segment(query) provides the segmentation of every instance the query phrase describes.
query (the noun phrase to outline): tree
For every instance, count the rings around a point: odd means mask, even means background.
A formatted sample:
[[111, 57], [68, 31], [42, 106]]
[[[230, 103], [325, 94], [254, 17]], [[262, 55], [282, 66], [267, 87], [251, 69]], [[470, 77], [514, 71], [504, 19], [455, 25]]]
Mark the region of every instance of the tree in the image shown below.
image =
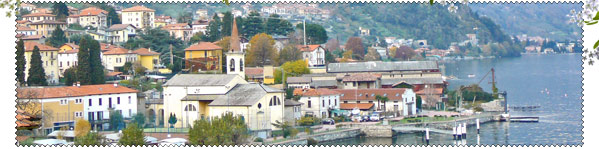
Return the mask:
[[325, 60], [327, 64], [329, 63], [336, 62], [335, 57], [332, 53], [331, 51], [327, 50], [325, 50]]
[[146, 118], [145, 117], [143, 113], [137, 113], [133, 118], [135, 123], [138, 124], [138, 127], [142, 128], [144, 127]]
[[377, 50], [371, 47], [368, 48], [368, 53], [364, 56], [364, 60], [369, 61], [377, 61], [381, 59], [381, 57], [379, 53], [378, 54]]
[[349, 50], [343, 53], [343, 57], [341, 58], [348, 59], [352, 59], [353, 57], [353, 51]]
[[253, 66], [257, 66], [261, 67], [265, 65], [276, 65], [278, 61], [278, 54], [274, 47], [274, 43], [275, 44], [274, 40], [271, 36], [264, 33], [259, 33], [261, 34], [257, 34], [251, 38], [250, 42], [250, 46], [248, 52], [245, 59], [246, 59], [246, 64]]
[[[327, 43], [328, 37], [326, 31], [321, 25], [316, 24], [306, 23], [305, 29], [306, 39], [307, 44], [324, 44], [326, 41]], [[302, 22], [296, 25], [297, 30], [298, 29], [302, 29], [302, 31], [304, 27]]]
[[[78, 45], [82, 37], [82, 35], [80, 34], [73, 34], [75, 35], [70, 35], [69, 38], [69, 42], [72, 43], [73, 43]], [[72, 24], [70, 25], [75, 25], [73, 24]]]
[[193, 14], [190, 12], [182, 12], [178, 14], [177, 21], [179, 23], [184, 23], [191, 24], [193, 20]]
[[413, 48], [411, 48], [407, 46], [400, 46], [398, 50], [396, 50], [395, 58], [399, 59], [400, 60], [408, 60], [417, 54], [416, 53]]
[[260, 15], [257, 11], [253, 11], [248, 14], [250, 15], [244, 19], [243, 20], [243, 35], [246, 37], [253, 37], [257, 34], [265, 32], [264, 27], [263, 21]]
[[85, 37], [81, 38], [79, 46], [79, 50], [77, 54], [78, 60], [77, 71], [77, 79], [80, 83], [84, 85], [87, 84], [91, 84], [91, 75], [89, 75], [90, 69], [91, 71], [90, 65], [89, 58], [90, 60], [89, 47], [89, 43], [92, 39], [87, 36], [83, 36]]
[[15, 55], [16, 53], [16, 72], [15, 74], [17, 78], [17, 81], [19, 85], [23, 85], [26, 83], [25, 80], [25, 75], [24, 70], [25, 72], [25, 66], [26, 62], [24, 54], [25, 54], [24, 43], [24, 41], [23, 40], [19, 40], [17, 43], [16, 50]]
[[98, 41], [92, 39], [89, 48], [89, 57], [90, 71], [88, 72], [91, 77], [91, 84], [104, 84], [105, 82], [104, 66], [102, 65], [101, 54], [101, 50], [100, 45]]
[[340, 45], [338, 40], [336, 39], [330, 39], [326, 42], [325, 46], [328, 51], [334, 51], [340, 49]]
[[177, 123], [177, 119], [175, 114], [171, 113], [168, 120], [168, 123], [171, 125], [170, 128], [174, 128], [174, 126], [173, 125]]
[[132, 146], [138, 146], [145, 145], [145, 136], [143, 132], [143, 129], [138, 127], [138, 124], [134, 123], [131, 123], [133, 124], [129, 124], [122, 132], [122, 135], [119, 140], [119, 145]]
[[106, 139], [100, 134], [96, 132], [89, 132], [85, 135], [80, 137], [75, 137], [74, 141], [74, 145], [79, 146], [100, 146], [107, 145], [108, 143]]
[[135, 63], [134, 61], [132, 68], [133, 66], [133, 71], [134, 71], [136, 76], [142, 76], [144, 75], [146, 70], [148, 70], [144, 67], [143, 67], [140, 61], [136, 61]]
[[69, 16], [69, 12], [68, 8], [64, 2], [57, 2], [59, 3], [55, 3], [52, 7], [52, 13], [55, 15], [57, 20], [64, 20]]
[[67, 43], [68, 40], [65, 35], [62, 29], [58, 26], [56, 26], [50, 37], [47, 40], [50, 46], [57, 47], [59, 47], [66, 43]]
[[[227, 68], [226, 63], [223, 61], [227, 59], [226, 56], [226, 54], [230, 48], [230, 36], [225, 36], [227, 37], [223, 37], [220, 41], [219, 40], [216, 44], [222, 48], [223, 48], [223, 52], [222, 50], [221, 55], [222, 58], [220, 64], [221, 62], [221, 68]], [[222, 69], [222, 73], [226, 73], [227, 70], [226, 69]]]
[[133, 67], [133, 63], [131, 62], [125, 62], [123, 66], [123, 72], [127, 74], [128, 74], [132, 75], [129, 73], [134, 71]]
[[215, 41], [220, 40], [222, 34], [220, 28], [221, 30], [222, 23], [219, 17], [215, 14], [213, 17], [213, 18], [212, 22], [211, 20], [207, 28], [206, 34], [203, 36], [202, 41], [214, 42]]
[[359, 37], [350, 37], [347, 41], [345, 45], [345, 47], [348, 51], [352, 51], [353, 55], [352, 56], [357, 59], [360, 60], [362, 60], [363, 59], [365, 55], [364, 46], [361, 38]]
[[76, 69], [75, 67], [71, 67], [65, 70], [63, 75], [64, 77], [65, 85], [68, 86], [72, 86], [75, 82], [76, 84], [77, 78], [77, 74]]
[[394, 46], [393, 45], [390, 49], [389, 47], [389, 53], [388, 57], [393, 58], [395, 58], [396, 54], [396, 52], [398, 48]]
[[91, 130], [91, 126], [89, 122], [88, 121], [83, 119], [78, 119], [75, 125], [75, 127], [74, 134], [75, 132], [75, 137], [79, 137], [86, 136], [89, 132]]
[[284, 63], [289, 61], [293, 61], [297, 60], [302, 59], [302, 54], [301, 52], [297, 47], [290, 44], [287, 44], [280, 52], [280, 54], [279, 59], [280, 63]]
[[203, 36], [204, 36], [203, 32], [198, 32], [194, 34], [190, 39], [189, 43], [192, 44], [197, 43], [201, 41]]
[[418, 95], [417, 94], [416, 103], [416, 109], [420, 109], [421, 111], [422, 107], [422, 97]]
[[[294, 129], [297, 131], [297, 129], [296, 129], [292, 127], [291, 123], [290, 123], [287, 121], [281, 122], [277, 120], [276, 119], [275, 123], [270, 123], [277, 128], [281, 129], [283, 133], [283, 138], [286, 138], [292, 134], [293, 130]], [[275, 135], [274, 137], [276, 137]]]
[[30, 66], [28, 74], [27, 83], [30, 86], [47, 86], [48, 84], [46, 77], [45, 71], [43, 67], [43, 62], [41, 59], [41, 55], [37, 46], [35, 46], [32, 52], [31, 59]]
[[228, 12], [223, 13], [222, 24], [221, 31], [221, 35], [224, 36], [230, 36], [231, 34], [233, 18], [231, 11], [226, 11]]
[[277, 14], [271, 14], [268, 18], [265, 24], [267, 34], [276, 35], [286, 35], [293, 31], [293, 27], [291, 23], [288, 21], [284, 19], [280, 18], [281, 17]]
[[246, 143], [249, 136], [248, 133], [248, 129], [244, 119], [241, 115], [234, 115], [230, 112], [227, 112], [219, 117], [215, 117], [211, 120], [202, 119], [194, 121], [193, 127], [189, 131], [189, 143], [192, 145], [237, 145]]
[[107, 24], [108, 22], [107, 26], [112, 26], [114, 24], [121, 24], [121, 20], [118, 15], [115, 9], [113, 8], [115, 7], [108, 6], [108, 8], [106, 8], [107, 13], [108, 11], [107, 18]]
[[284, 63], [280, 68], [284, 70], [285, 72], [285, 78], [282, 77], [282, 72], [280, 69], [276, 69], [274, 74], [275, 79], [275, 83], [281, 83], [286, 80], [287, 77], [294, 76], [300, 76], [304, 74], [308, 74], [310, 73], [310, 69], [309, 69], [306, 61], [302, 60], [298, 60], [294, 61], [289, 61]]
[[112, 110], [110, 110], [109, 113], [110, 113], [109, 118], [110, 130], [115, 130], [113, 131], [119, 130], [121, 125], [124, 124], [123, 118], [122, 114], [116, 111]]

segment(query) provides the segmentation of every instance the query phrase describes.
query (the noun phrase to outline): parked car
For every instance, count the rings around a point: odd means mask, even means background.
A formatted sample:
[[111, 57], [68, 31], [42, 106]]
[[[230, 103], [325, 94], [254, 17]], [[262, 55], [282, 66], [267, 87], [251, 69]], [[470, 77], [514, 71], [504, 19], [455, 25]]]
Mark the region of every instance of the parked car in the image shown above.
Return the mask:
[[370, 121], [370, 117], [367, 115], [365, 115], [360, 118], [362, 118], [361, 122], [366, 122]]
[[381, 116], [377, 113], [375, 113], [370, 116], [370, 121], [377, 121], [381, 120], [380, 117]]
[[322, 120], [322, 124], [334, 125], [335, 123], [336, 122], [332, 119], [330, 118], [326, 118]]
[[358, 115], [353, 115], [351, 119], [353, 121], [363, 122], [362, 121], [362, 117]]

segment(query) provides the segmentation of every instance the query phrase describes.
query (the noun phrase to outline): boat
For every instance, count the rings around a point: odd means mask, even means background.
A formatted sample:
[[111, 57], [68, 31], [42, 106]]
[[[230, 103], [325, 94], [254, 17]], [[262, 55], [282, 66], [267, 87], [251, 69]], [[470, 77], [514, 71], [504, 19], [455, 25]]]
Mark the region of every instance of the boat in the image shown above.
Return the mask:
[[469, 74], [468, 77], [469, 78], [473, 78], [477, 76], [473, 74]]

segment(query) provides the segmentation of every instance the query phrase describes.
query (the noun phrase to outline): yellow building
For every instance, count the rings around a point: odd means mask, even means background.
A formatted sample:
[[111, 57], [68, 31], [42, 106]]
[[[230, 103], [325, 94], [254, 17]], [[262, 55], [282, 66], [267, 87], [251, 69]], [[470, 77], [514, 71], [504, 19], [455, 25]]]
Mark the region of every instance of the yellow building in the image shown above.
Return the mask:
[[136, 36], [136, 29], [133, 25], [129, 24], [113, 24], [108, 30], [109, 35], [108, 40], [114, 43], [123, 43]]
[[31, 56], [33, 52], [34, 47], [36, 46], [39, 48], [41, 56], [42, 61], [42, 65], [45, 71], [46, 78], [48, 82], [48, 84], [58, 84], [59, 80], [58, 53], [59, 49], [57, 48], [45, 45], [35, 42], [30, 41], [26, 41], [25, 43], [24, 41], [25, 55], [26, 64], [25, 67], [25, 79], [27, 79], [30, 66]]
[[264, 84], [273, 84], [275, 83], [274, 74], [274, 67], [270, 65], [266, 66], [264, 66], [263, 74], [264, 80]]
[[186, 61], [185, 68], [191, 68], [191, 72], [196, 72], [199, 70], [203, 71], [208, 70], [216, 70], [221, 71], [222, 53], [222, 47], [210, 42], [201, 42], [194, 44], [189, 47], [185, 49], [185, 57]]
[[160, 20], [156, 20], [154, 23], [154, 27], [157, 28], [162, 27], [167, 25], [168, 24], [164, 21]]
[[155, 11], [155, 10], [142, 6], [135, 6], [130, 8], [124, 9], [122, 10], [121, 19], [122, 24], [131, 24], [137, 28], [139, 29], [143, 29], [146, 27], [154, 27]]
[[129, 118], [137, 112], [129, 109], [136, 109], [136, 96], [137, 90], [132, 89], [114, 84], [101, 84], [99, 85], [89, 85], [54, 87], [21, 87], [16, 89], [17, 93], [17, 109], [25, 111], [24, 113], [38, 117], [41, 117], [41, 128], [45, 130], [45, 135], [62, 127], [74, 127], [77, 120], [82, 119], [90, 121], [93, 124], [105, 122], [108, 118], [110, 107], [117, 111], [121, 111], [125, 118]]
[[30, 13], [32, 14], [23, 15], [22, 17], [23, 19], [21, 20], [27, 20], [33, 22], [35, 22], [47, 20], [56, 20], [56, 15], [55, 15], [48, 13]]
[[193, 36], [192, 31], [193, 31], [191, 26], [189, 24], [185, 23], [180, 23], [176, 24], [167, 24], [167, 25], [162, 27], [162, 29], [168, 31], [170, 35], [175, 37], [176, 38], [186, 41], [191, 40], [189, 39]]
[[59, 52], [64, 52], [69, 51], [75, 49], [79, 49], [79, 46], [73, 43], [67, 43], [63, 44], [59, 49]]
[[117, 69], [121, 68], [126, 64], [124, 63], [129, 62], [133, 63], [138, 60], [138, 55], [131, 50], [119, 47], [115, 47], [117, 48], [112, 48], [103, 53], [102, 60], [105, 67], [107, 69], [110, 71], [117, 71]]
[[41, 35], [44, 36], [49, 37], [54, 30], [55, 30], [57, 26], [64, 30], [65, 29], [67, 28], [67, 23], [53, 20], [42, 20], [44, 21], [33, 22], [29, 24], [29, 26], [37, 31], [37, 35]]
[[160, 65], [160, 53], [155, 52], [150, 49], [142, 48], [140, 48], [134, 51], [134, 53], [138, 55], [138, 59], [142, 66], [146, 68], [149, 71], [155, 71], [155, 66]]

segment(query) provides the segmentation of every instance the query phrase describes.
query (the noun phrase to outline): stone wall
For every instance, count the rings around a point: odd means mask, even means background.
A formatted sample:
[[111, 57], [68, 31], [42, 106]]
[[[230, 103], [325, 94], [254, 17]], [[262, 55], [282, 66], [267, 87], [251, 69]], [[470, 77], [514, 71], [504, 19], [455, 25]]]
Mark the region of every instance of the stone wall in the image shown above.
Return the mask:
[[300, 138], [281, 142], [272, 144], [273, 145], [307, 145], [307, 138], [312, 138], [320, 142], [334, 141], [335, 140], [343, 139], [356, 137], [361, 134], [361, 130], [357, 128], [352, 128], [354, 129], [340, 130], [342, 131], [329, 132], [318, 134], [306, 136]]
[[382, 126], [384, 125], [363, 125], [361, 126], [360, 127], [361, 131], [367, 136], [365, 137], [392, 137], [393, 133], [392, 128], [390, 125]]

